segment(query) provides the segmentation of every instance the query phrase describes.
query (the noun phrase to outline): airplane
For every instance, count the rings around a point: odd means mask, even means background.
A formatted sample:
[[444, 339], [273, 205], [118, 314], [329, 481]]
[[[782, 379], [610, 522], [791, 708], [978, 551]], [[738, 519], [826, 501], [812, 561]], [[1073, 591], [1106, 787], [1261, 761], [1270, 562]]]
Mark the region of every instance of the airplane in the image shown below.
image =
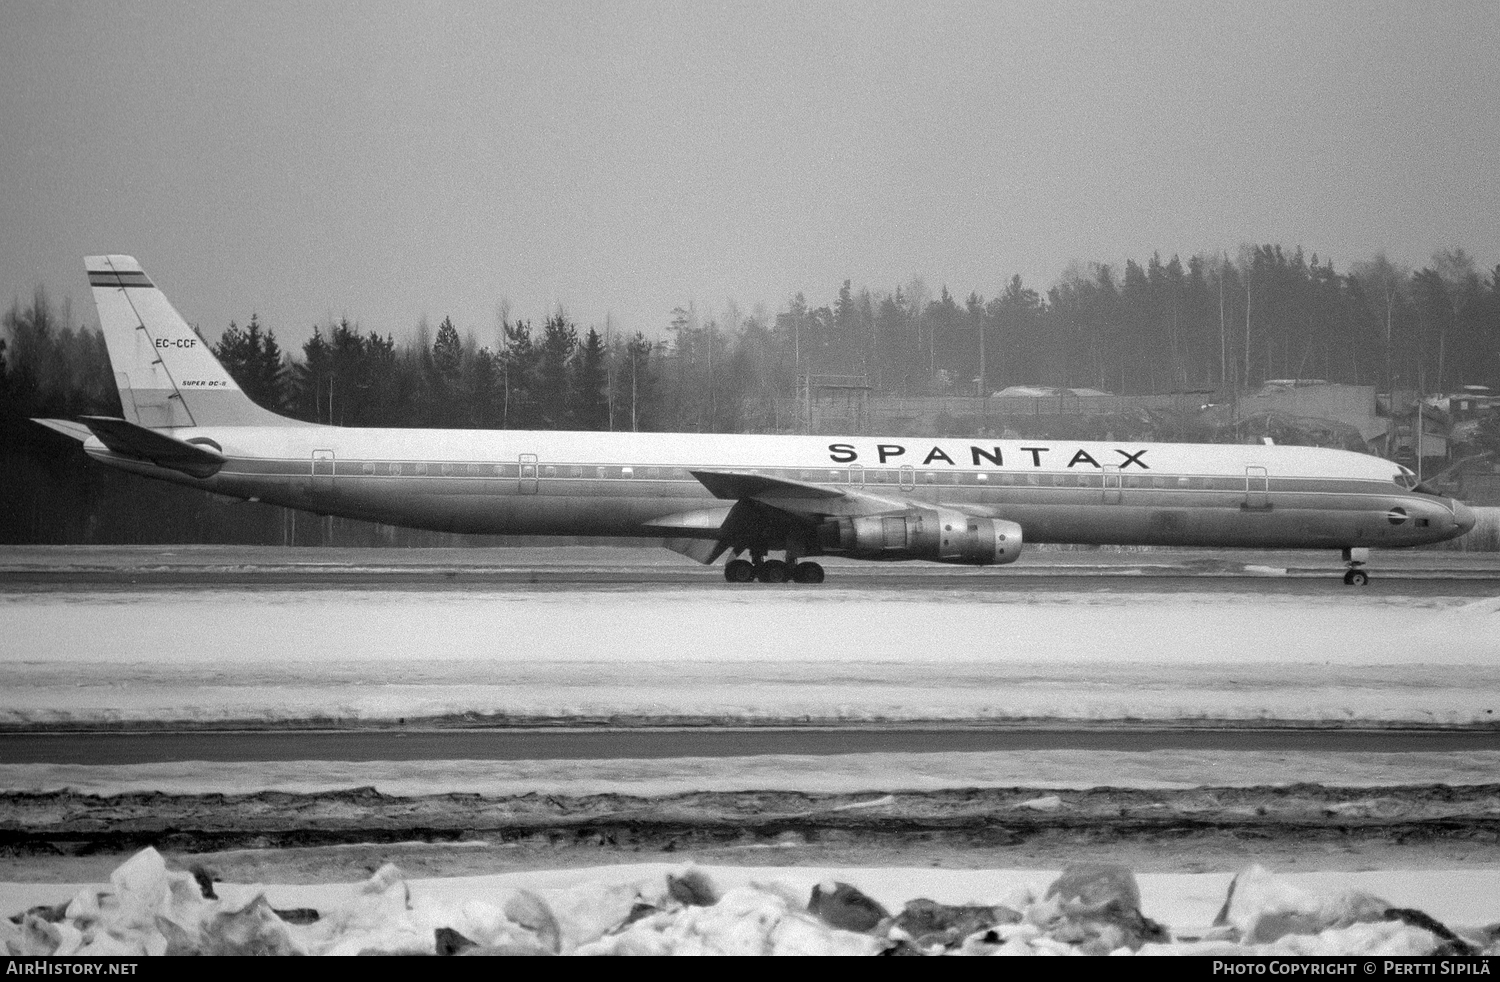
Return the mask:
[[1365, 585], [1369, 547], [1413, 546], [1456, 538], [1474, 526], [1476, 516], [1464, 503], [1435, 494], [1398, 463], [1350, 451], [1290, 446], [893, 437], [350, 428], [291, 420], [254, 404], [131, 256], [88, 256], [85, 261], [124, 416], [35, 421], [78, 440], [89, 457], [111, 467], [232, 497], [388, 524], [461, 533], [646, 537], [707, 565], [729, 553], [723, 574], [730, 583], [824, 582], [820, 556], [980, 565], [1013, 564], [1027, 542], [1341, 550], [1347, 585]]

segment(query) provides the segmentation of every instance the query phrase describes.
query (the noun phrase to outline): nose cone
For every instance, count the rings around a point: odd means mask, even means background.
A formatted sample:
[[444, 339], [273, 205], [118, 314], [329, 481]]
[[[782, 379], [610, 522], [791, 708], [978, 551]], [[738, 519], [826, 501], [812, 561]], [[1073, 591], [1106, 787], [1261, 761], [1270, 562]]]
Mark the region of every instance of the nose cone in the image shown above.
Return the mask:
[[1462, 502], [1453, 501], [1453, 517], [1456, 524], [1461, 533], [1467, 533], [1476, 525], [1476, 516], [1472, 509]]

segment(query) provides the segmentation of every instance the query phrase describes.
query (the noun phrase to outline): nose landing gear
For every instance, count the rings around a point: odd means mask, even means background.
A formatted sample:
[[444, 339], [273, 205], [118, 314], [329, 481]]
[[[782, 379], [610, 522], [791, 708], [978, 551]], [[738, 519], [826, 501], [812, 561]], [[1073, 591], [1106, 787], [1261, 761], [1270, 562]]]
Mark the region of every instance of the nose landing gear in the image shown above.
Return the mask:
[[1370, 578], [1367, 572], [1360, 568], [1365, 565], [1368, 560], [1368, 548], [1358, 547], [1346, 547], [1341, 551], [1346, 567], [1346, 571], [1343, 576], [1343, 584], [1350, 586], [1364, 586], [1368, 584]]

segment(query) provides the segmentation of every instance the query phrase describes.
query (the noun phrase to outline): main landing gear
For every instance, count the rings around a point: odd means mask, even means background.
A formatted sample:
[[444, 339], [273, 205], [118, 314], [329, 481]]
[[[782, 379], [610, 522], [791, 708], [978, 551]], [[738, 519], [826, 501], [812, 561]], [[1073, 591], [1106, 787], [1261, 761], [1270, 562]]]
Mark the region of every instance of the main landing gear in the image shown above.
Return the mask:
[[1341, 552], [1345, 561], [1346, 571], [1343, 576], [1343, 583], [1348, 586], [1364, 586], [1368, 584], [1370, 578], [1367, 572], [1360, 568], [1365, 565], [1368, 560], [1368, 549], [1345, 547]]
[[734, 558], [725, 565], [724, 576], [728, 583], [781, 583], [792, 582], [808, 584], [823, 583], [825, 576], [823, 567], [817, 563], [804, 561], [790, 562], [774, 559], [764, 559], [762, 554], [753, 556], [754, 561]]

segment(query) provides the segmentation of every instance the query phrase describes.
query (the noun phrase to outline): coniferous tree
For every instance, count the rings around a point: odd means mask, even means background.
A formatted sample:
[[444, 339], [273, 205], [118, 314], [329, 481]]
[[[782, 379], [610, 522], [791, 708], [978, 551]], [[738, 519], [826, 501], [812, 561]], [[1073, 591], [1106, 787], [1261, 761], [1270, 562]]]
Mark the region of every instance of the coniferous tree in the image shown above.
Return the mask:
[[609, 427], [608, 409], [609, 405], [605, 389], [607, 381], [606, 366], [606, 353], [603, 341], [597, 330], [590, 328], [577, 350], [574, 372], [574, 390], [573, 425], [583, 430], [603, 430]]
[[529, 322], [519, 321], [512, 323], [505, 319], [502, 323], [502, 349], [498, 356], [500, 376], [501, 403], [500, 424], [501, 428], [524, 429], [537, 428], [540, 424], [539, 398], [537, 393], [540, 352], [533, 339]]
[[568, 429], [572, 422], [570, 366], [578, 343], [577, 328], [559, 311], [546, 321], [540, 343], [536, 368], [537, 400], [540, 413], [540, 425], [546, 429]]

